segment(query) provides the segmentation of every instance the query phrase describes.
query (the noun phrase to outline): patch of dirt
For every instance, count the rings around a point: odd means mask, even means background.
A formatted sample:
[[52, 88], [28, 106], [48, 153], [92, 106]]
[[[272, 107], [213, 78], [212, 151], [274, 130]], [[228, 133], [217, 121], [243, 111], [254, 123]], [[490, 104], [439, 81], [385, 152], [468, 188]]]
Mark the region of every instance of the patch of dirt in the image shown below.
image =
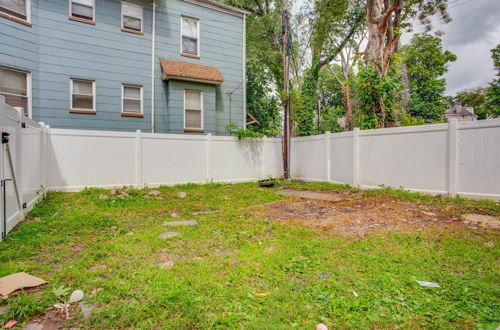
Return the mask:
[[[437, 210], [425, 204], [397, 200], [384, 196], [366, 196], [354, 193], [333, 191], [328, 193], [334, 197], [317, 199], [317, 194], [328, 195], [324, 192], [316, 192], [304, 194], [299, 190], [292, 195], [307, 198], [290, 198], [253, 209], [258, 216], [290, 224], [303, 226], [333, 234], [348, 235], [359, 237], [365, 237], [368, 233], [389, 230], [403, 232], [421, 231], [438, 228], [443, 229], [465, 226], [461, 221], [451, 221]], [[311, 195], [314, 199], [310, 199]]]
[[77, 327], [76, 321], [73, 318], [77, 313], [79, 309], [79, 304], [73, 304], [69, 306], [68, 310], [70, 318], [69, 320], [66, 320], [66, 316], [64, 310], [53, 307], [48, 308], [43, 316], [32, 319], [29, 324], [35, 325], [43, 330], [55, 330], [65, 328], [73, 328]]
[[167, 269], [173, 266], [174, 266], [175, 262], [179, 260], [180, 256], [167, 251], [163, 251], [158, 257], [156, 260], [157, 263], [161, 269]]
[[500, 218], [498, 217], [491, 216], [478, 214], [474, 214], [470, 213], [472, 214], [467, 214], [462, 216], [463, 220], [468, 222], [474, 225], [476, 225], [480, 227], [489, 227], [495, 229], [500, 229]]

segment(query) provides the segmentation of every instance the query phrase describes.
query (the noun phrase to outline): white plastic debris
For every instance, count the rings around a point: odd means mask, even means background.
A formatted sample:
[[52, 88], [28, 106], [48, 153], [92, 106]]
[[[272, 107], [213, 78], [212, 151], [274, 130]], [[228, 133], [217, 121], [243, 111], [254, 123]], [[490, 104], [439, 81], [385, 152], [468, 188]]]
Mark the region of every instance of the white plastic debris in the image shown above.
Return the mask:
[[74, 290], [76, 291], [73, 291], [68, 302], [69, 304], [78, 302], [82, 300], [84, 296], [84, 295], [83, 291], [79, 290]]
[[438, 288], [442, 288], [439, 285], [439, 284], [433, 282], [423, 281], [415, 281], [421, 286], [425, 287]]
[[178, 196], [179, 198], [183, 198], [187, 197], [187, 194], [184, 192], [179, 192]]

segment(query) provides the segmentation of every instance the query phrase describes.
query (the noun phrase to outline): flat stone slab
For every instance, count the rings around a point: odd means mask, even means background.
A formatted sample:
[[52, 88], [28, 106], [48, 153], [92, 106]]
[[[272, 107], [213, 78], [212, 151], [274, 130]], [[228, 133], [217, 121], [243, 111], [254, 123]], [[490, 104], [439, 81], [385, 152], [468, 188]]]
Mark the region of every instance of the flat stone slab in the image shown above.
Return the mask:
[[179, 235], [181, 233], [177, 232], [163, 232], [165, 233], [161, 233], [158, 237], [158, 238], [163, 239], [171, 238]]
[[195, 220], [182, 220], [180, 221], [176, 221], [166, 222], [162, 225], [165, 226], [197, 226], [198, 224], [199, 223]]
[[284, 189], [285, 190], [281, 190], [277, 191], [277, 193], [295, 196], [302, 198], [309, 199], [321, 200], [334, 202], [338, 202], [346, 199], [337, 195], [326, 193], [320, 193], [312, 191], [311, 191]]

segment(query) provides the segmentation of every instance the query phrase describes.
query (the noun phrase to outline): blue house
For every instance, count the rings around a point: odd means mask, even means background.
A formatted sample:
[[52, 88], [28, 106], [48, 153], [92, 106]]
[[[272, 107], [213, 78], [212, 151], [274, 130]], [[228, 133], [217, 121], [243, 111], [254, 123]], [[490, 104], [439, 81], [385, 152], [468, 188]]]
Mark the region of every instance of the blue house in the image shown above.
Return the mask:
[[246, 12], [211, 0], [159, 0], [155, 1], [83, 0], [0, 0], [0, 93], [11, 106], [23, 108], [27, 116], [57, 128], [133, 131], [139, 129], [147, 132], [172, 133], [202, 133], [225, 134], [225, 126], [232, 122], [243, 128], [246, 119], [245, 70], [245, 22]]

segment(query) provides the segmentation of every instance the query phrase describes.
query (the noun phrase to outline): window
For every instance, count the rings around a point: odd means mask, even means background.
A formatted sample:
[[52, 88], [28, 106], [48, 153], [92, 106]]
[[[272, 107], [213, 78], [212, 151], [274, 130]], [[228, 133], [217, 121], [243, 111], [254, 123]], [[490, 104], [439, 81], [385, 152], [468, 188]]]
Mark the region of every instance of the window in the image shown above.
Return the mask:
[[122, 28], [128, 30], [132, 30], [136, 32], [142, 32], [143, 24], [143, 10], [142, 6], [128, 2], [122, 0], [121, 4], [122, 12]]
[[197, 19], [186, 17], [181, 17], [181, 53], [189, 55], [199, 57], [199, 22]]
[[29, 0], [0, 0], [0, 11], [8, 15], [24, 20], [28, 21], [28, 15], [30, 6], [29, 5]]
[[70, 16], [74, 18], [85, 20], [93, 21], [94, 19], [95, 4], [95, 0], [70, 0]]
[[25, 115], [29, 117], [29, 73], [12, 69], [0, 67], [0, 95], [5, 96], [5, 102], [9, 105], [13, 107], [18, 107], [23, 108]]
[[184, 100], [185, 122], [185, 129], [202, 130], [203, 128], [203, 112], [202, 108], [203, 100], [202, 92], [194, 90], [185, 90]]
[[122, 87], [122, 114], [133, 114], [142, 115], [142, 101], [143, 95], [142, 90], [142, 86], [132, 85], [128, 85], [124, 84]]
[[75, 79], [71, 79], [71, 112], [82, 112], [84, 113], [89, 112], [95, 112], [95, 81], [91, 80]]

